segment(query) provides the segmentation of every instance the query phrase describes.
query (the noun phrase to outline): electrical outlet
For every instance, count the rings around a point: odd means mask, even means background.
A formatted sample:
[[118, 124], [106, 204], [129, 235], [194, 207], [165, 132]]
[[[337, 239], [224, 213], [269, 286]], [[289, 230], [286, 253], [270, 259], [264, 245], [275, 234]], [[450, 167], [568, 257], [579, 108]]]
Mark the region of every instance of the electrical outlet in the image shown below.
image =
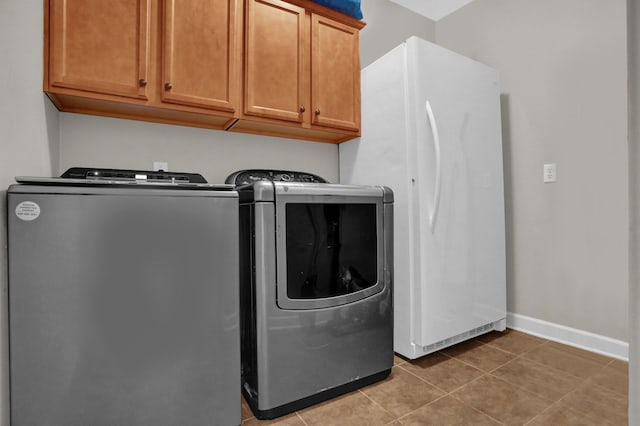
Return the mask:
[[543, 169], [543, 182], [546, 183], [553, 183], [557, 182], [557, 164], [553, 163], [548, 163], [550, 164], [544, 164]]
[[168, 162], [156, 161], [154, 161], [153, 164], [153, 171], [162, 171], [166, 172], [169, 171], [168, 168]]

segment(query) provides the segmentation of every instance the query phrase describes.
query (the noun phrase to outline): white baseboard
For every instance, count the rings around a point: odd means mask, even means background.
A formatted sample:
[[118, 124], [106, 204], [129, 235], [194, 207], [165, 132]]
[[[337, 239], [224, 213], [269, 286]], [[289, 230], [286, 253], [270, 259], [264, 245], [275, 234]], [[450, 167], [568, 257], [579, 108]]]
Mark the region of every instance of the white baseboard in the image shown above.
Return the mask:
[[577, 329], [514, 313], [507, 313], [507, 327], [529, 334], [601, 354], [618, 359], [628, 361], [629, 353], [628, 343], [623, 341]]

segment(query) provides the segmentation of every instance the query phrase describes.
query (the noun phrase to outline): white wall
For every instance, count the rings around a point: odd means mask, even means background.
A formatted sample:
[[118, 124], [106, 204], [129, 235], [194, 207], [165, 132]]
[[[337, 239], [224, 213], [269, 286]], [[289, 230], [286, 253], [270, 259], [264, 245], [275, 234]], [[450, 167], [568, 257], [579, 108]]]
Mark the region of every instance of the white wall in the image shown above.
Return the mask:
[[133, 168], [151, 168], [154, 160], [168, 161], [170, 170], [188, 172], [193, 171], [201, 173], [210, 182], [221, 183], [233, 171], [245, 168], [268, 168], [302, 170], [313, 172], [334, 182], [338, 182], [337, 149], [335, 145], [249, 135], [204, 129], [67, 113], [60, 113], [60, 171], [75, 166]]
[[361, 44], [361, 63], [362, 69], [413, 35], [431, 41], [435, 41], [435, 22], [415, 13], [397, 4], [387, 0], [362, 0], [362, 9], [367, 26], [360, 32]]
[[630, 327], [629, 402], [629, 425], [640, 424], [640, 261], [640, 160], [640, 6], [636, 0], [627, 0], [628, 70], [629, 109], [628, 114], [629, 122], [628, 126], [629, 138], [629, 161], [630, 229], [630, 259], [629, 302], [630, 312], [629, 321]]
[[0, 90], [2, 94], [0, 98], [0, 297], [0, 352], [1, 356], [0, 373], [0, 424], [8, 425], [8, 398], [7, 349], [7, 314], [6, 305], [7, 299], [6, 228], [6, 189], [16, 175], [51, 175], [57, 173], [58, 150], [58, 112], [42, 92], [42, 38], [43, 1], [1, 0], [0, 5]]
[[[626, 119], [626, 20], [624, 0], [477, 0], [436, 24], [436, 43], [500, 69], [502, 86], [508, 247], [508, 309], [513, 312], [627, 341], [627, 243], [628, 221]], [[542, 184], [542, 167], [545, 162], [558, 163], [558, 183]]]

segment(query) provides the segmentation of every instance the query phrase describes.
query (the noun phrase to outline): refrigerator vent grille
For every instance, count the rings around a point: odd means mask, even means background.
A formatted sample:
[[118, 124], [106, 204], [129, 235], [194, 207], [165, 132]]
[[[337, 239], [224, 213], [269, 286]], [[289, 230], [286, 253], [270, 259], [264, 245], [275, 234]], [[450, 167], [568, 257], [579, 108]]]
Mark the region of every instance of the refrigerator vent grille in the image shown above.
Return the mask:
[[425, 353], [431, 353], [443, 348], [448, 347], [461, 342], [467, 340], [471, 338], [485, 333], [492, 330], [497, 323], [492, 322], [490, 323], [470, 330], [457, 335], [450, 338], [445, 339], [435, 343], [424, 347]]

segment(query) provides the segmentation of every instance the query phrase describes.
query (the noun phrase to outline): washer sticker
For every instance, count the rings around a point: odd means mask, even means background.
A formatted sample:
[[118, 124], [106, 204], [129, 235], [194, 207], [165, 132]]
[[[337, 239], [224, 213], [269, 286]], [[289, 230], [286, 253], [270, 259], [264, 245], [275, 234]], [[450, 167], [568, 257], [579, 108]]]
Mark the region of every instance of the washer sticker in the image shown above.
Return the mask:
[[16, 206], [15, 213], [18, 218], [24, 221], [32, 221], [38, 218], [41, 212], [40, 207], [37, 203], [30, 201], [24, 201]]

